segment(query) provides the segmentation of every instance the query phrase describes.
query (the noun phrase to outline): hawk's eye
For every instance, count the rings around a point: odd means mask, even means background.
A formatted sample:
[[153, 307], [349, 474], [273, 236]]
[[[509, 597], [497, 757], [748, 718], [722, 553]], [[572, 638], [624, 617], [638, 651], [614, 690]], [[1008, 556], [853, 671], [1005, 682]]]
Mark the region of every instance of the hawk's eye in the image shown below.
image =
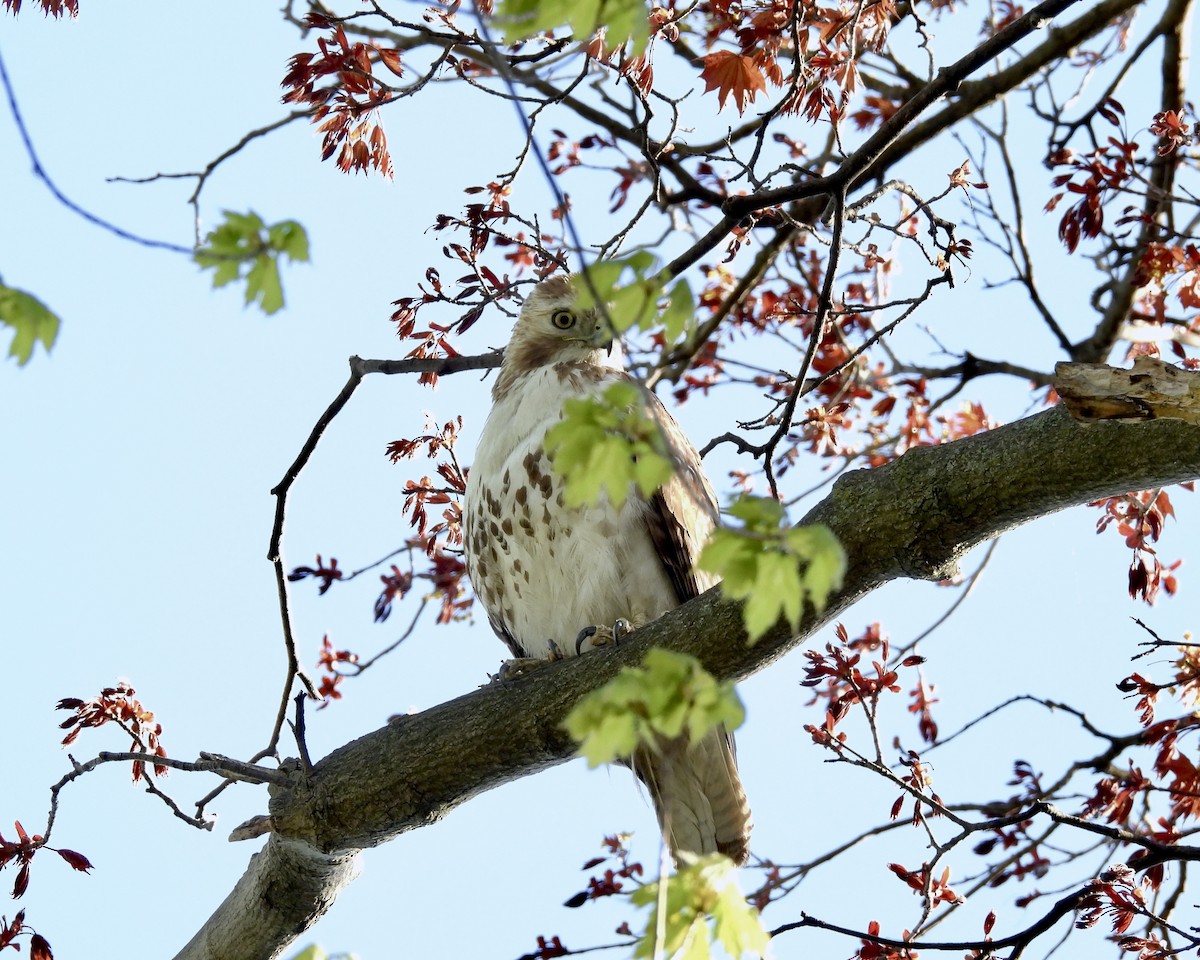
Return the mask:
[[560, 309], [553, 312], [551, 316], [551, 322], [557, 329], [566, 330], [574, 326], [576, 322], [576, 317], [571, 311], [564, 309]]

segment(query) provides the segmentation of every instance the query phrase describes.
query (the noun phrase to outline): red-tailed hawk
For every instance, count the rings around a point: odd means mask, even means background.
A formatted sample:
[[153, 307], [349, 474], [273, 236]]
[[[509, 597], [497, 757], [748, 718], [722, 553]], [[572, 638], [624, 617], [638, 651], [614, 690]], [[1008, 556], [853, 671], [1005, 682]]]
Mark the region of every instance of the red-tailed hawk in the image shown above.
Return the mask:
[[[696, 568], [696, 558], [718, 519], [717, 505], [697, 452], [653, 393], [642, 388], [644, 412], [659, 423], [674, 456], [676, 473], [660, 491], [647, 499], [634, 487], [619, 510], [607, 500], [577, 508], [567, 506], [561, 485], [542, 446], [546, 432], [560, 421], [565, 399], [601, 394], [611, 383], [631, 380], [623, 369], [621, 352], [596, 310], [580, 310], [570, 279], [556, 275], [537, 285], [523, 305], [493, 389], [494, 406], [484, 426], [467, 485], [464, 512], [464, 539], [469, 576], [493, 628], [517, 658], [549, 659], [576, 653], [576, 639], [583, 629], [627, 620], [636, 628], [712, 587], [717, 579]], [[631, 766], [648, 787], [671, 852], [724, 853], [740, 864], [746, 860], [752, 819], [738, 774], [732, 737], [720, 728], [693, 747], [669, 743], [633, 756]]]

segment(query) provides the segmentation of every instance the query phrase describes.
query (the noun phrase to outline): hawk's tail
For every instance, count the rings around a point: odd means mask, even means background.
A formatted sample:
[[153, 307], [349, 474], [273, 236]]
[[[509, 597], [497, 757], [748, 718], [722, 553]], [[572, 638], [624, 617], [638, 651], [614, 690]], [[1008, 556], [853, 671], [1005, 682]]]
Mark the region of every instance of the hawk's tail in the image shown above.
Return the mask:
[[738, 773], [732, 736], [722, 727], [710, 732], [697, 745], [689, 747], [683, 742], [663, 743], [657, 751], [641, 750], [633, 759], [633, 767], [651, 793], [660, 825], [674, 857], [685, 851], [697, 854], [724, 853], [740, 866], [747, 860], [752, 820], [748, 801]]

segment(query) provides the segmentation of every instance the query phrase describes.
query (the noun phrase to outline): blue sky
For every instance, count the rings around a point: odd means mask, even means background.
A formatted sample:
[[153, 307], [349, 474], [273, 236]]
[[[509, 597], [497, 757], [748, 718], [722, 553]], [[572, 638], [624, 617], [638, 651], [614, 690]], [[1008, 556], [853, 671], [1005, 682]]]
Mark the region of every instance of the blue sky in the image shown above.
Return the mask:
[[[284, 664], [268, 549], [274, 486], [345, 377], [347, 356], [399, 357], [389, 302], [411, 292], [444, 241], [426, 228], [462, 202], [461, 187], [485, 182], [506, 166], [519, 141], [508, 111], [436, 88], [384, 116], [396, 164], [395, 181], [347, 176], [320, 160], [317, 134], [300, 122], [254, 144], [215, 173], [201, 200], [206, 227], [226, 208], [304, 223], [312, 243], [312, 264], [284, 268], [287, 310], [270, 318], [243, 307], [236, 287], [216, 291], [187, 258], [121, 241], [69, 213], [33, 177], [9, 116], [0, 117], [0, 278], [37, 295], [64, 319], [54, 354], [0, 367], [2, 478], [0, 482], [0, 634], [8, 689], [0, 699], [0, 831], [17, 818], [32, 832], [43, 827], [50, 785], [68, 769], [52, 704], [127, 678], [160, 720], [168, 753], [187, 760], [203, 749], [244, 758], [263, 746], [276, 710]], [[138, 234], [186, 245], [191, 239], [190, 182], [126, 185], [105, 179], [198, 169], [249, 131], [281, 116], [279, 83], [288, 57], [306, 47], [271, 4], [85, 3], [78, 21], [46, 22], [30, 4], [20, 18], [0, 16], [0, 47], [32, 137], [51, 177], [79, 205]], [[478, 797], [436, 824], [364, 855], [364, 871], [323, 921], [301, 940], [379, 960], [401, 953], [506, 959], [534, 949], [537, 934], [560, 935], [573, 947], [608, 941], [620, 919], [639, 919], [622, 905], [557, 906], [587, 883], [579, 869], [609, 832], [636, 831], [635, 853], [649, 864], [658, 856], [652, 813], [624, 770], [589, 771], [578, 761]], [[1182, 596], [1147, 610], [1124, 597], [1125, 550], [1116, 536], [1094, 536], [1095, 513], [1080, 508], [1006, 535], [972, 598], [923, 649], [942, 697], [937, 719], [950, 731], [988, 704], [1020, 691], [1071, 699], [1109, 729], [1132, 730], [1133, 712], [1113, 688], [1141, 636], [1128, 619], [1138, 614], [1167, 639], [1194, 627], [1196, 583], [1185, 565]], [[54, 842], [84, 852], [97, 868], [87, 877], [42, 854], [22, 906], [62, 959], [118, 950], [131, 957], [169, 955], [189, 938], [239, 877], [255, 843], [227, 844], [229, 829], [265, 808], [265, 792], [239, 785], [220, 799], [213, 833], [187, 829], [114, 765], [65, 791]], [[334, 554], [347, 570], [390, 552], [408, 534], [399, 491], [425, 468], [385, 460], [386, 443], [463, 412], [465, 461], [486, 411], [487, 383], [472, 373], [448, 378], [433, 392], [401, 378], [370, 377], [329, 432], [294, 490], [284, 548], [289, 567]], [[788, 862], [818, 855], [862, 817], [884, 818], [895, 794], [862, 773], [825, 764], [800, 727], [818, 718], [803, 705], [802, 662], [796, 653], [741, 687], [749, 715], [738, 752], [757, 821], [754, 849]], [[383, 723], [390, 713], [433, 705], [481, 684], [505, 652], [483, 623], [422, 629], [386, 662], [346, 686], [348, 699], [309, 718], [309, 744], [315, 757]], [[1046, 768], [1092, 748], [1071, 719], [1020, 708], [989, 723], [982, 737], [937, 757], [938, 791], [949, 801], [999, 795], [1017, 757]], [[916, 904], [882, 866], [892, 858], [915, 865], [924, 854], [919, 836], [904, 832], [816, 880], [767, 916], [776, 924], [803, 910], [851, 926], [915, 916]], [[390, 643], [408, 621], [402, 609], [384, 626], [371, 624], [372, 583], [359, 581], [318, 600], [306, 583], [294, 590], [296, 628], [310, 664], [326, 631], [337, 645], [368, 652]], [[866, 598], [844, 619], [852, 635], [876, 619], [901, 643], [935, 620], [955, 596], [930, 584], [895, 584]], [[939, 335], [952, 346], [990, 322], [996, 344], [1012, 343], [1020, 315], [979, 311], [982, 267], [941, 307]], [[1181, 492], [1163, 550], [1169, 560], [1200, 540], [1200, 510]], [[699, 443], [726, 429], [720, 402], [688, 404], [680, 418]], [[849, 952], [815, 934], [792, 935], [774, 947], [779, 957]], [[178, 772], [167, 783], [185, 808], [213, 784]], [[503, 344], [508, 324], [492, 315], [475, 331], [475, 348]], [[71, 748], [78, 760], [125, 742], [101, 730]], [[993, 904], [1012, 927], [1029, 920], [1008, 906], [1019, 891], [1001, 889]], [[1055, 680], [1063, 672], [1087, 681], [1065, 692]], [[1023, 402], [1010, 393], [1005, 418], [1020, 416]], [[1077, 291], [1063, 285], [1049, 295], [1066, 304]], [[1073, 944], [1074, 957], [1096, 948], [1095, 937]], [[916, 744], [910, 720], [895, 723]], [[857, 903], [846, 889], [873, 891]]]

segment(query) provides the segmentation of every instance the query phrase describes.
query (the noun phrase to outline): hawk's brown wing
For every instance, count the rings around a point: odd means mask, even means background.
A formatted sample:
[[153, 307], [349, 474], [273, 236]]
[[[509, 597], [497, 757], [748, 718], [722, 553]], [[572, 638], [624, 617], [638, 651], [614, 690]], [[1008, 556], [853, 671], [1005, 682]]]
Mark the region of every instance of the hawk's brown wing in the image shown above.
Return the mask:
[[669, 481], [649, 499], [648, 530], [681, 604], [699, 595], [717, 582], [712, 576], [696, 569], [695, 564], [719, 517], [716, 498], [704, 472], [698, 452], [660, 401], [652, 392], [646, 389], [646, 411], [659, 425], [675, 465], [675, 472]]

